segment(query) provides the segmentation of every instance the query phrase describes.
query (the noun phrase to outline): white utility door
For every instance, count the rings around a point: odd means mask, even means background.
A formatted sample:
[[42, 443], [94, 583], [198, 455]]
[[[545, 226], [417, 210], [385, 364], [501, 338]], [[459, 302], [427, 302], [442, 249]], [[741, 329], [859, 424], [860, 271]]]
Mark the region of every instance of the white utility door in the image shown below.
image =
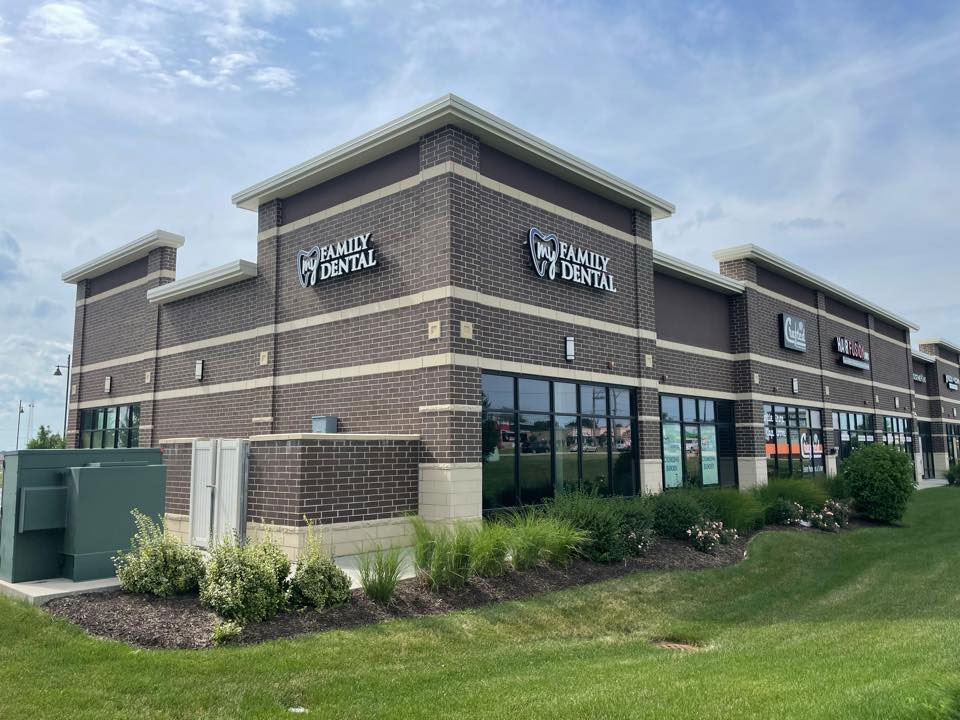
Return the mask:
[[217, 460], [217, 452], [219, 441], [215, 439], [196, 439], [193, 443], [192, 455], [189, 523], [190, 529], [190, 544], [208, 549], [211, 544], [211, 534]]
[[220, 439], [216, 465], [216, 485], [214, 507], [213, 537], [215, 542], [234, 536], [238, 540], [242, 540], [244, 536], [246, 515], [246, 490], [248, 447], [248, 441], [239, 439]]

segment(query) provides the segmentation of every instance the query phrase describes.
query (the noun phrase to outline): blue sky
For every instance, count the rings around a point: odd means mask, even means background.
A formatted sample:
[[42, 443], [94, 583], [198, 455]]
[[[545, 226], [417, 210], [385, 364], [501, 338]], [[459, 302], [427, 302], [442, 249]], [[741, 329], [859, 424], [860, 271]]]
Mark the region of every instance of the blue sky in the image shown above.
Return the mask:
[[852, 3], [780, 2], [484, 3], [255, 0], [167, 0], [28, 3], [0, 0], [0, 449], [14, 446], [17, 399], [36, 402], [35, 422], [61, 427], [64, 380], [51, 374], [71, 349], [74, 288], [58, 281], [62, 270], [159, 227], [187, 236], [178, 261], [181, 276], [238, 257], [255, 259], [255, 215], [230, 206], [230, 194], [450, 91], [677, 204], [677, 215], [653, 227], [659, 248], [714, 269], [713, 249], [746, 242], [758, 243], [920, 324], [919, 336], [940, 335], [960, 341], [958, 302], [960, 123], [960, 7], [954, 2]]

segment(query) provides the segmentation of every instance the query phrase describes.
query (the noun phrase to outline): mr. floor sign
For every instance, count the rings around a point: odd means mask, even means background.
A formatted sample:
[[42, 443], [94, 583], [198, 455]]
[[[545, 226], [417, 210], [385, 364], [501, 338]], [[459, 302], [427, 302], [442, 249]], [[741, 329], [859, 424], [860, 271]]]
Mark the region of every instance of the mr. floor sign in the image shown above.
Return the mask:
[[616, 292], [613, 276], [609, 272], [609, 257], [577, 247], [569, 243], [559, 240], [556, 234], [543, 232], [536, 228], [530, 228], [528, 241], [531, 258], [534, 269], [540, 277], [552, 280], [559, 279], [611, 292]]
[[299, 280], [302, 287], [307, 288], [327, 279], [353, 273], [377, 265], [376, 249], [370, 239], [372, 233], [366, 233], [323, 246], [315, 246], [307, 250], [302, 250], [297, 253], [297, 268]]

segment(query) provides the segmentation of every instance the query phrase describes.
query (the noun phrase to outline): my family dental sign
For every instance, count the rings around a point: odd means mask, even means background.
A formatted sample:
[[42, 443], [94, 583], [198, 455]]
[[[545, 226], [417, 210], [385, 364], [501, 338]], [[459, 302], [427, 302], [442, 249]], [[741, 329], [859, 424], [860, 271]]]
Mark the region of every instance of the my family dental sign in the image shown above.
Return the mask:
[[608, 269], [609, 265], [608, 257], [559, 240], [556, 234], [543, 232], [536, 228], [530, 228], [528, 244], [534, 269], [541, 278], [560, 279], [615, 293], [614, 280]]
[[342, 241], [299, 251], [297, 255], [297, 267], [299, 280], [302, 287], [307, 288], [327, 279], [353, 273], [377, 265], [376, 249], [370, 240], [371, 233], [365, 233]]

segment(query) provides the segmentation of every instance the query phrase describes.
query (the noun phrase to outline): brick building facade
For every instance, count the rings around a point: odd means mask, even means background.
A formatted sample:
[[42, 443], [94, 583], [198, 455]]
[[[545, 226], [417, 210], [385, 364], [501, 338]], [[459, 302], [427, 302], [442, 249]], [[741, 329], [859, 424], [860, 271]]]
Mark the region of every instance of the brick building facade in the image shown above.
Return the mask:
[[[772, 474], [827, 473], [858, 442], [890, 440], [916, 456], [918, 473], [942, 474], [951, 457], [949, 428], [958, 408], [942, 377], [960, 375], [958, 349], [940, 339], [911, 352], [910, 323], [757, 247], [747, 246], [718, 252], [720, 273], [706, 271], [653, 250], [652, 222], [673, 214], [671, 204], [574, 157], [451, 95], [233, 196], [236, 206], [258, 212], [257, 262], [235, 261], [188, 278], [176, 279], [176, 256], [185, 239], [159, 230], [65, 273], [77, 294], [68, 442], [75, 446], [162, 446], [168, 466], [167, 514], [171, 526], [185, 534], [190, 511], [190, 443], [197, 437], [250, 438], [247, 532], [280, 531], [292, 552], [301, 544], [307, 520], [330, 526], [336, 553], [356, 551], [368, 540], [403, 541], [410, 511], [439, 522], [479, 517], [484, 510], [540, 500], [558, 489], [576, 487], [614, 493], [653, 492], [683, 484], [755, 486]], [[338, 417], [338, 435], [312, 434], [312, 416]], [[792, 341], [784, 343], [784, 317], [789, 315]], [[921, 434], [931, 457], [925, 465]]]

